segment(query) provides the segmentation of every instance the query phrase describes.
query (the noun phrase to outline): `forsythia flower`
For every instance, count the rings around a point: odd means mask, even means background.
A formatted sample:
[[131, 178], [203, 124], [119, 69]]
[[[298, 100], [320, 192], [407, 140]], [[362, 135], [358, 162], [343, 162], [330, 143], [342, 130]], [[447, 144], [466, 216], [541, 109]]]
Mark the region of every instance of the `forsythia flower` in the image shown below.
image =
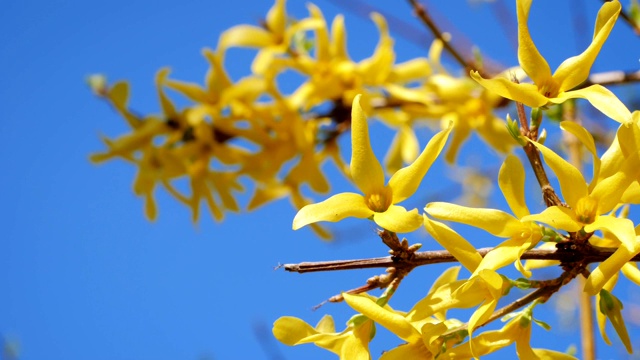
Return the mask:
[[550, 103], [558, 104], [573, 98], [583, 98], [587, 100], [595, 107], [607, 116], [621, 123], [629, 123], [630, 113], [626, 107], [611, 91], [600, 85], [592, 85], [583, 89], [571, 90], [585, 81], [588, 77], [592, 64], [612, 29], [621, 10], [621, 4], [616, 0], [604, 3], [599, 12], [597, 18], [592, 42], [583, 53], [565, 60], [552, 75], [548, 64], [538, 51], [531, 38], [527, 23], [532, 0], [517, 0], [518, 31], [518, 58], [520, 65], [535, 84], [517, 84], [505, 77], [499, 77], [492, 79], [483, 79], [478, 72], [471, 71], [471, 77], [488, 89], [506, 98], [520, 102], [532, 108], [542, 107]]
[[543, 154], [545, 161], [557, 176], [565, 200], [570, 208], [559, 206], [553, 206], [549, 207], [539, 214], [526, 216], [521, 220], [530, 221], [537, 221], [571, 232], [575, 232], [583, 229], [587, 232], [593, 232], [597, 230], [606, 230], [617, 238], [621, 243], [620, 248], [610, 257], [593, 270], [585, 286], [585, 291], [593, 295], [597, 294], [607, 280], [635, 255], [640, 252], [640, 243], [636, 238], [633, 223], [628, 219], [616, 217], [610, 214], [604, 215], [614, 209], [625, 191], [637, 177], [638, 171], [638, 155], [627, 158], [616, 173], [604, 179], [598, 177], [601, 160], [596, 156], [594, 138], [583, 128], [576, 123], [568, 122], [562, 122], [561, 127], [575, 135], [594, 156], [594, 178], [589, 186], [579, 170], [548, 148], [536, 142], [531, 141]]
[[275, 321], [272, 331], [275, 337], [280, 341], [287, 345], [291, 346], [309, 343], [313, 343], [320, 347], [339, 355], [341, 360], [370, 360], [370, 356], [368, 345], [370, 341], [375, 333], [375, 324], [369, 319], [361, 315], [356, 315], [349, 321], [346, 330], [336, 334], [334, 322], [331, 316], [326, 315], [320, 320], [315, 328], [311, 326], [302, 320], [294, 317], [282, 317]]
[[[475, 270], [476, 273], [484, 269], [495, 270], [513, 262], [518, 270], [527, 277], [531, 276], [531, 272], [525, 269], [520, 262], [520, 256], [526, 251], [537, 244], [542, 237], [542, 232], [539, 226], [532, 221], [522, 221], [522, 217], [529, 215], [529, 211], [524, 199], [524, 187], [525, 175], [523, 166], [515, 156], [509, 154], [500, 170], [498, 182], [508, 204], [516, 218], [501, 210], [470, 208], [458, 205], [440, 202], [427, 204], [425, 211], [430, 215], [439, 219], [458, 222], [480, 228], [498, 237], [508, 237], [508, 240], [500, 244], [486, 255]], [[438, 242], [448, 241], [445, 238]]]
[[479, 335], [471, 340], [453, 348], [445, 354], [447, 359], [468, 359], [472, 357], [476, 357], [494, 352], [515, 343], [516, 345], [516, 351], [519, 359], [533, 360], [546, 359], [552, 359], [563, 360], [576, 359], [572, 356], [566, 354], [544, 349], [533, 349], [530, 344], [532, 326], [532, 322], [539, 322], [532, 317], [530, 308], [513, 317], [502, 329], [495, 331], [487, 331]]
[[[344, 293], [343, 295], [347, 304], [368, 318], [384, 327], [396, 335], [406, 343], [384, 353], [380, 360], [427, 359], [433, 359], [435, 355], [441, 352], [443, 341], [456, 341], [458, 337], [454, 336], [443, 340], [440, 335], [452, 328], [462, 325], [456, 320], [445, 320], [446, 311], [440, 312], [426, 318], [413, 321], [408, 320], [404, 314], [394, 310], [387, 306], [381, 306], [379, 301], [365, 295], [352, 295]], [[434, 283], [430, 292], [446, 284], [456, 280], [460, 267], [453, 267], [446, 270]]]
[[352, 179], [356, 185], [364, 194], [348, 193], [337, 194], [320, 203], [305, 206], [296, 215], [293, 221], [293, 229], [296, 230], [306, 225], [320, 221], [338, 221], [347, 217], [366, 218], [371, 218], [382, 228], [395, 232], [410, 232], [416, 230], [422, 224], [422, 218], [416, 209], [408, 211], [402, 206], [394, 205], [410, 197], [417, 189], [422, 179], [442, 149], [451, 129], [444, 130], [434, 136], [414, 163], [396, 172], [385, 187], [383, 169], [372, 150], [369, 137], [367, 120], [360, 105], [360, 94], [353, 100], [352, 115], [352, 153], [350, 166]]
[[474, 329], [488, 320], [495, 309], [500, 298], [507, 293], [511, 287], [511, 284], [503, 279], [499, 274], [492, 270], [485, 269], [477, 273], [468, 280], [463, 280], [453, 281], [437, 288], [424, 298], [415, 304], [413, 308], [407, 315], [408, 321], [413, 322], [425, 319], [437, 313], [453, 308], [467, 308], [479, 306], [468, 321], [468, 329], [470, 338]]

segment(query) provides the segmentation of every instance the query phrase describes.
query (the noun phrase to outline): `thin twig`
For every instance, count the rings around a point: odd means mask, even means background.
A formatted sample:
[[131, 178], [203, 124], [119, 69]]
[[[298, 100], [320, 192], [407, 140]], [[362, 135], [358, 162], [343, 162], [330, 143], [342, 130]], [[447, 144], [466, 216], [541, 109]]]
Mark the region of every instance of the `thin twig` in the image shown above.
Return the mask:
[[476, 68], [476, 64], [474, 62], [468, 61], [463, 57], [459, 51], [455, 49], [447, 39], [443, 36], [443, 32], [438, 27], [428, 13], [425, 7], [417, 0], [408, 0], [414, 10], [415, 13], [429, 29], [435, 37], [441, 41], [444, 47], [454, 58], [461, 66], [465, 68], [467, 73], [471, 70], [481, 70]]
[[640, 71], [631, 72], [617, 71], [610, 71], [604, 72], [591, 74], [585, 82], [576, 87], [576, 89], [580, 89], [595, 84], [604, 85], [602, 86], [613, 85], [619, 85], [631, 83], [636, 82], [640, 82]]
[[[555, 192], [549, 181], [545, 170], [541, 161], [540, 155], [537, 149], [531, 142], [527, 142], [523, 147], [524, 150], [530, 163], [540, 187], [543, 193], [543, 197], [547, 206], [563, 206], [563, 204]], [[522, 134], [531, 140], [537, 140], [531, 138], [532, 134], [529, 128], [527, 119], [523, 104], [519, 102], [516, 102], [516, 106]]]

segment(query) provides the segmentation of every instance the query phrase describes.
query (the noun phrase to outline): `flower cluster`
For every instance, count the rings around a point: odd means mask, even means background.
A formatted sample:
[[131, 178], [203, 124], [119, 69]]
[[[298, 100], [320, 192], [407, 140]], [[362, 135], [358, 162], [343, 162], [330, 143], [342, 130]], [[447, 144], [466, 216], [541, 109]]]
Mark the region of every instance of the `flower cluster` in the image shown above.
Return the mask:
[[[103, 138], [107, 149], [90, 157], [97, 163], [119, 158], [134, 164], [138, 170], [133, 187], [135, 194], [144, 197], [147, 218], [156, 219], [155, 189], [161, 187], [190, 209], [196, 222], [203, 201], [216, 220], [222, 220], [226, 211], [241, 211], [239, 196], [249, 182], [253, 192], [245, 207], [249, 211], [287, 196], [298, 211], [291, 226], [296, 230], [309, 225], [324, 239], [331, 234], [318, 223], [354, 218], [371, 220], [388, 236], [424, 230], [470, 273], [467, 278], [459, 278], [459, 266], [444, 271], [427, 294], [408, 311], [395, 310], [388, 303], [401, 281], [414, 267], [417, 245], [409, 246], [407, 240], [389, 243], [395, 264], [386, 281], [370, 281], [365, 289], [387, 288], [380, 298], [356, 290], [339, 295], [356, 313], [339, 333], [331, 316], [326, 316], [314, 327], [298, 318], [286, 316], [274, 321], [273, 335], [286, 345], [313, 343], [345, 359], [370, 359], [369, 346], [379, 325], [398, 336], [402, 343], [382, 355], [381, 359], [465, 359], [482, 356], [514, 344], [521, 359], [573, 358], [567, 354], [531, 347], [532, 324], [549, 327], [533, 317], [533, 310], [578, 275], [587, 278], [583, 293], [597, 298], [597, 320], [604, 340], [609, 341], [604, 327], [608, 319], [629, 352], [633, 351], [621, 312], [623, 304], [613, 293], [620, 273], [640, 286], [640, 271], [632, 261], [640, 252], [640, 225], [629, 217], [629, 206], [640, 203], [640, 111], [631, 112], [615, 94], [600, 84], [584, 86], [593, 64], [622, 11], [618, 0], [603, 3], [597, 17], [592, 42], [582, 54], [566, 59], [553, 74], [531, 38], [528, 22], [532, 0], [516, 0], [519, 66], [491, 77], [480, 67], [457, 76], [446, 70], [440, 59], [448, 37], [443, 33], [432, 43], [428, 57], [398, 63], [385, 18], [375, 12], [371, 17], [380, 35], [371, 57], [354, 62], [347, 51], [344, 17], [338, 16], [329, 24], [318, 7], [308, 4], [308, 17], [293, 21], [286, 11], [285, 0], [276, 0], [261, 26], [239, 25], [222, 33], [215, 48], [202, 51], [210, 66], [202, 85], [170, 79], [168, 69], [159, 70], [156, 81], [161, 114], [140, 115], [129, 107], [129, 86], [125, 81], [109, 85], [101, 75], [88, 79], [95, 93], [108, 100], [129, 125], [130, 132], [115, 139]], [[447, 164], [455, 163], [461, 146], [473, 131], [504, 159], [496, 178], [509, 210], [462, 206], [442, 197], [425, 205], [423, 212], [400, 205], [419, 191], [421, 183], [442, 151]], [[554, 108], [572, 106], [574, 99], [585, 99], [604, 116], [620, 124], [613, 142], [600, 155], [593, 135], [574, 118], [566, 117], [558, 127], [592, 158], [592, 175], [584, 176], [578, 159], [569, 160], [544, 142], [538, 131], [543, 117]], [[250, 75], [233, 82], [224, 68], [228, 50], [237, 47], [255, 49]], [[315, 204], [302, 189], [323, 195], [331, 191], [324, 169], [325, 162], [332, 162], [359, 191], [342, 192]], [[548, 207], [539, 211], [526, 205], [524, 161], [515, 153], [517, 146], [524, 150]], [[383, 163], [377, 159], [368, 126], [374, 118], [397, 131]], [[490, 251], [482, 251], [451, 227], [450, 222], [482, 229], [493, 242]], [[512, 288], [535, 289], [520, 302], [500, 308], [499, 304]], [[560, 266], [562, 275], [556, 279], [534, 280], [534, 270], [544, 266]], [[291, 93], [282, 93], [280, 86], [289, 70], [301, 75], [302, 80]], [[414, 128], [424, 122], [437, 129], [422, 149]], [[514, 101], [520, 122], [505, 121], [495, 113]], [[350, 131], [351, 155], [348, 166], [343, 159], [337, 140]], [[531, 250], [554, 249], [554, 258], [524, 261]], [[451, 309], [473, 309], [468, 319], [457, 320], [446, 315]], [[186, 98], [190, 104], [179, 109], [166, 93], [168, 89]], [[506, 323], [498, 330], [482, 330], [483, 326], [503, 316]], [[512, 264], [523, 278], [511, 279], [499, 272]], [[177, 187], [175, 182], [187, 180], [188, 190]], [[525, 106], [532, 108], [531, 119], [527, 119]]]

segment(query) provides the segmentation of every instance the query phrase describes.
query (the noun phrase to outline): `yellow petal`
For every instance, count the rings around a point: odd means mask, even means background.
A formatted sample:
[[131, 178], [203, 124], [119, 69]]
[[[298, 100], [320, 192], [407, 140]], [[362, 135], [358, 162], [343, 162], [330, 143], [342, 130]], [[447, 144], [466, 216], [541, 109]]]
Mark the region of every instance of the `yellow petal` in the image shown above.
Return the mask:
[[544, 223], [558, 229], [567, 230], [565, 231], [574, 232], [580, 230], [583, 226], [576, 220], [574, 211], [567, 208], [558, 206], [551, 206], [544, 210], [540, 213], [526, 216], [521, 219], [521, 221], [535, 221]]
[[599, 11], [594, 30], [593, 40], [587, 49], [582, 54], [567, 59], [558, 67], [553, 76], [554, 80], [558, 83], [560, 92], [571, 89], [582, 83], [588, 78], [591, 67], [613, 27], [621, 9], [621, 4], [617, 1], [605, 2]]
[[598, 206], [597, 210], [599, 214], [605, 213], [611, 211], [620, 201], [625, 192], [637, 178], [639, 174], [638, 170], [640, 165], [639, 160], [638, 153], [634, 153], [621, 164], [616, 173], [599, 182], [592, 191], [592, 197], [598, 200]]
[[588, 191], [586, 181], [579, 170], [547, 147], [534, 141], [530, 141], [542, 152], [545, 162], [553, 171], [557, 177], [565, 200], [570, 206], [575, 207], [579, 199], [587, 195]]
[[363, 195], [352, 193], [341, 193], [335, 195], [320, 203], [308, 205], [299, 210], [293, 221], [293, 230], [296, 230], [306, 225], [320, 221], [336, 222], [348, 217], [367, 218], [375, 213], [366, 206]]
[[352, 137], [352, 153], [350, 166], [352, 179], [358, 188], [365, 194], [370, 194], [384, 187], [384, 174], [383, 169], [373, 152], [370, 142], [367, 119], [360, 104], [361, 95], [358, 95], [353, 99], [352, 112], [351, 133]]
[[318, 331], [322, 333], [331, 333], [335, 332], [335, 324], [333, 319], [331, 315], [324, 315], [321, 319], [317, 324], [315, 328]]
[[539, 92], [536, 85], [525, 83], [516, 84], [509, 79], [502, 77], [498, 77], [491, 79], [484, 79], [479, 75], [477, 71], [472, 71], [470, 74], [472, 78], [485, 88], [490, 91], [505, 98], [520, 102], [527, 106], [534, 108], [545, 106], [550, 100]]
[[593, 187], [597, 184], [600, 171], [601, 161], [597, 154], [596, 146], [593, 137], [584, 127], [579, 124], [575, 122], [569, 121], [564, 121], [560, 123], [560, 127], [574, 135], [585, 147], [592, 154], [593, 162], [593, 176], [591, 182], [589, 186], [589, 191], [593, 190]]
[[275, 320], [272, 331], [277, 340], [285, 344], [291, 346], [296, 345], [305, 338], [319, 333], [318, 331], [302, 320], [294, 317], [285, 316]]
[[372, 300], [366, 297], [356, 295], [352, 295], [347, 293], [342, 293], [345, 300], [353, 309], [389, 330], [403, 340], [409, 342], [414, 342], [421, 339], [421, 335], [410, 323], [405, 317], [382, 307]]
[[266, 18], [266, 24], [269, 30], [270, 31], [276, 34], [283, 34], [285, 29], [287, 20], [287, 16], [285, 7], [286, 1], [284, 0], [276, 0], [274, 5], [268, 12]]
[[316, 5], [309, 3], [307, 6], [312, 18], [320, 22], [321, 25], [315, 29], [315, 43], [316, 57], [318, 62], [325, 62], [330, 60], [330, 46], [329, 35], [325, 19], [323, 15], [321, 10]]
[[373, 213], [373, 220], [381, 227], [387, 230], [399, 233], [405, 233], [417, 230], [422, 224], [423, 220], [417, 209], [407, 211], [403, 206], [391, 205], [385, 212]]
[[631, 220], [624, 218], [620, 218], [609, 215], [597, 216], [594, 222], [585, 226], [585, 231], [592, 232], [598, 230], [604, 230], [608, 231], [616, 237], [629, 251], [634, 252], [636, 248], [640, 248], [636, 239], [635, 231]]
[[[518, 27], [518, 56], [519, 64], [528, 75], [532, 79], [534, 83], [538, 85], [546, 83], [551, 77], [551, 71], [547, 62], [537, 49], [530, 35], [528, 27], [528, 18], [532, 0], [518, 0], [516, 5], [517, 9]], [[527, 105], [533, 107], [540, 107], [536, 106]]]
[[389, 77], [389, 81], [396, 83], [403, 83], [427, 77], [432, 73], [431, 65], [427, 59], [423, 58], [415, 58], [408, 61], [401, 63], [395, 65]]
[[269, 31], [259, 27], [247, 25], [238, 25], [227, 30], [220, 35], [218, 42], [217, 52], [223, 54], [228, 48], [235, 47], [241, 47], [260, 48], [274, 45], [274, 39]]
[[480, 228], [496, 236], [503, 237], [509, 237], [521, 231], [522, 226], [521, 222], [512, 216], [500, 210], [477, 208], [471, 208], [443, 202], [435, 202], [427, 204], [425, 208], [426, 212], [433, 217], [442, 220], [458, 222]]
[[464, 142], [469, 136], [471, 132], [471, 128], [466, 120], [467, 119], [461, 119], [457, 114], [451, 113], [443, 117], [442, 121], [453, 120], [455, 125], [452, 138], [449, 142], [448, 148], [445, 155], [445, 160], [450, 164], [454, 163], [456, 159], [458, 153], [461, 146]]
[[374, 11], [370, 16], [378, 28], [380, 34], [380, 38], [374, 54], [370, 58], [362, 60], [358, 65], [359, 72], [368, 85], [382, 85], [387, 79], [395, 61], [395, 54], [393, 50], [393, 40], [389, 35], [388, 26], [384, 17]]
[[515, 237], [500, 244], [487, 254], [485, 256], [476, 270], [476, 273], [485, 269], [496, 270], [512, 263], [515, 263], [516, 268], [527, 278], [531, 276], [531, 272], [527, 269], [523, 267], [520, 260], [521, 255], [532, 246], [531, 238], [528, 238], [529, 241], [523, 241], [523, 239]]
[[389, 185], [393, 191], [393, 204], [398, 203], [406, 199], [415, 193], [425, 175], [441, 151], [445, 144], [452, 127], [450, 127], [434, 135], [418, 158], [410, 165], [396, 172], [389, 181]]
[[519, 159], [513, 155], [508, 155], [500, 169], [498, 179], [499, 186], [509, 206], [517, 218], [522, 218], [530, 213], [525, 201], [524, 187], [525, 185], [525, 175], [524, 168]]
[[596, 84], [585, 88], [576, 90], [562, 92], [555, 98], [548, 99], [549, 101], [558, 104], [568, 100], [566, 99], [579, 98], [586, 99], [593, 106], [608, 117], [622, 124], [628, 125], [632, 122], [631, 113], [628, 109], [611, 91], [600, 85]]
[[[428, 293], [435, 292], [440, 287], [453, 282], [457, 281], [458, 276], [461, 266], [453, 266], [444, 271], [432, 284], [430, 289]], [[434, 318], [435, 317], [440, 321], [446, 321], [446, 310], [433, 314]]]
[[626, 263], [622, 268], [621, 270], [624, 275], [631, 281], [636, 284], [640, 286], [640, 271], [635, 263]]
[[400, 128], [393, 139], [385, 158], [385, 162], [388, 173], [394, 173], [400, 169], [405, 163], [412, 163], [418, 157], [419, 147], [418, 140], [414, 131], [410, 126], [404, 125], [400, 127]]
[[330, 50], [331, 58], [335, 60], [348, 60], [349, 58], [347, 53], [346, 38], [346, 33], [344, 23], [344, 18], [342, 15], [338, 15], [334, 18], [331, 29], [332, 39], [330, 46]]
[[592, 271], [585, 284], [584, 291], [593, 296], [598, 293], [609, 280], [616, 275], [619, 270], [634, 256], [640, 251], [640, 247], [637, 252], [630, 252], [626, 247], [621, 246], [608, 258]]
[[396, 360], [419, 359], [431, 359], [433, 355], [424, 345], [421, 341], [420, 343], [408, 343], [402, 344], [397, 347], [387, 351], [384, 351], [379, 360]]
[[424, 225], [429, 234], [456, 258], [465, 268], [473, 273], [482, 260], [481, 256], [471, 244], [449, 227], [439, 222], [430, 220], [426, 215], [423, 215]]

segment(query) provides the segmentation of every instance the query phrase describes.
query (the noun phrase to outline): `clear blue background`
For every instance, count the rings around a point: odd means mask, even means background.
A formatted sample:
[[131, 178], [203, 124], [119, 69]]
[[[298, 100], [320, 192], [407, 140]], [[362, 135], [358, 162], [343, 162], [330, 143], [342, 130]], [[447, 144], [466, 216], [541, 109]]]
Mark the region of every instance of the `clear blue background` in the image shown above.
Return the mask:
[[[199, 224], [192, 225], [189, 212], [161, 190], [158, 194], [160, 217], [154, 224], [144, 219], [141, 200], [134, 196], [131, 189], [135, 168], [118, 160], [98, 167], [89, 163], [88, 154], [104, 149], [99, 134], [115, 137], [127, 131], [126, 125], [106, 104], [93, 96], [83, 81], [89, 73], [105, 73], [111, 80], [128, 79], [132, 86], [131, 106], [145, 114], [159, 111], [153, 81], [156, 70], [171, 65], [174, 78], [201, 83], [208, 66], [199, 53], [203, 47], [215, 47], [220, 32], [239, 23], [257, 24], [272, 4], [267, 1], [42, 1], [1, 1], [0, 24], [0, 223], [3, 229], [0, 242], [0, 334], [6, 343], [19, 348], [19, 359], [330, 359], [330, 354], [311, 345], [289, 348], [271, 338], [271, 324], [281, 315], [298, 316], [313, 324], [325, 313], [335, 314], [338, 329], [353, 313], [345, 304], [327, 305], [313, 313], [310, 308], [342, 290], [355, 288], [379, 270], [297, 275], [273, 270], [278, 263], [380, 256], [387, 254], [370, 224], [357, 220], [329, 226], [338, 234], [335, 242], [318, 241], [310, 230], [290, 231], [294, 211], [285, 199], [249, 214], [231, 214], [220, 224], [204, 213]], [[513, 40], [515, 22], [514, 3], [432, 2], [434, 15], [446, 29], [455, 26], [454, 39], [462, 44], [461, 33], [499, 64], [510, 66], [517, 64]], [[535, 1], [531, 21], [532, 35], [552, 67], [588, 46], [599, 1]], [[535, 314], [554, 326], [553, 334], [535, 328], [533, 346], [562, 350], [579, 342], [573, 293], [567, 292]], [[370, 1], [390, 18], [399, 61], [426, 54], [429, 39], [405, 2]], [[375, 28], [367, 18], [368, 8], [360, 4], [338, 7], [333, 2], [316, 1], [329, 20], [339, 12], [346, 12], [350, 52], [356, 61], [371, 55], [377, 40]], [[638, 69], [639, 41], [625, 24], [618, 22], [593, 71]], [[426, 292], [431, 281], [445, 267], [435, 266], [416, 270], [405, 282], [391, 304], [405, 311]], [[426, 201], [443, 200], [437, 192], [459, 191], [444, 184], [451, 174], [438, 163], [425, 179], [424, 192], [406, 205], [421, 208]], [[639, 344], [640, 292], [623, 284], [615, 292], [626, 303], [625, 316], [634, 341]], [[252, 52], [236, 50], [228, 54], [227, 69], [235, 79], [247, 74]], [[602, 359], [627, 357], [611, 329], [614, 347], [605, 347], [598, 335], [598, 355]], [[372, 348], [373, 356], [401, 342], [381, 328]], [[466, 144], [459, 163], [471, 165], [478, 141]], [[307, 15], [304, 2], [289, 0], [289, 13], [298, 18]], [[373, 126], [383, 154], [391, 135], [380, 125]], [[425, 249], [439, 248], [423, 231], [411, 235], [410, 241], [425, 243]], [[352, 188], [338, 177], [334, 192]], [[623, 98], [639, 88], [618, 88]], [[500, 161], [496, 156], [488, 162], [495, 172]], [[491, 204], [504, 205], [498, 190]], [[532, 208], [541, 208], [540, 197], [532, 197]], [[479, 239], [480, 246], [490, 246], [492, 239]], [[505, 357], [516, 356], [513, 349], [500, 353]], [[430, 134], [420, 132], [423, 146]], [[554, 276], [551, 270], [539, 276]], [[246, 203], [249, 193], [240, 197]]]

